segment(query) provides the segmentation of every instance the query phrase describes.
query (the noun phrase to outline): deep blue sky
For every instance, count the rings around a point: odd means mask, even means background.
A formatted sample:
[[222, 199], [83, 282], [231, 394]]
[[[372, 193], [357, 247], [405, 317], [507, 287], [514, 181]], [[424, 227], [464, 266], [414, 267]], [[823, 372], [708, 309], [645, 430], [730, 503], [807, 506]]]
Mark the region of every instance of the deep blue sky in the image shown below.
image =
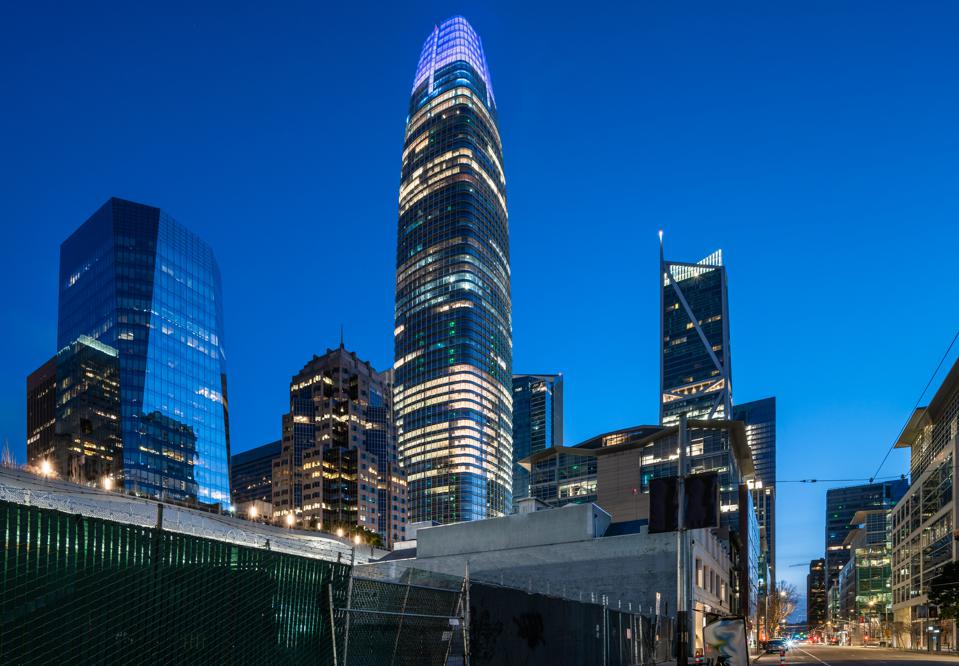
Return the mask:
[[[465, 3], [264, 3], [7, 3], [0, 16], [0, 183], [3, 352], [0, 356], [0, 432], [24, 459], [24, 377], [54, 352], [58, 244], [112, 194], [162, 207], [211, 243], [224, 271], [232, 441], [236, 452], [279, 437], [289, 378], [314, 354], [336, 344], [343, 323], [348, 345], [382, 369], [391, 364], [396, 202], [407, 97], [421, 43], [436, 21], [464, 13], [483, 36], [496, 93], [507, 169], [512, 250], [515, 371], [565, 373], [567, 441], [658, 418], [657, 230], [664, 228], [670, 258], [694, 260], [721, 246], [729, 268], [734, 396], [740, 402], [775, 394], [779, 401], [779, 478], [861, 478], [872, 474], [957, 326], [956, 260], [959, 199], [959, 40], [954, 39], [959, 5], [944, 3], [686, 3]], [[804, 586], [805, 568], [787, 566], [822, 555], [824, 487], [783, 483], [779, 492], [779, 564], [785, 577]], [[897, 451], [885, 470], [905, 471], [905, 457]]]

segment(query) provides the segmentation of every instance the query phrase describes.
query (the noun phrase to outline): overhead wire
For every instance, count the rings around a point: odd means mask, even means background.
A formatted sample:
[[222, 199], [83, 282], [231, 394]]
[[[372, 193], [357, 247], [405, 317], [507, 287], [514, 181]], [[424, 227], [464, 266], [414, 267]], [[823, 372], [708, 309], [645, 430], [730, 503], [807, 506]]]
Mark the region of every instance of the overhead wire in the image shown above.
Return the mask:
[[[929, 379], [920, 395], [917, 399], [912, 411], [918, 409], [925, 395], [938, 373], [959, 337], [959, 328], [956, 333]], [[908, 418], [891, 444], [873, 476], [868, 479], [871, 484], [878, 477], [879, 473], [892, 451], [904, 432], [909, 422]]]

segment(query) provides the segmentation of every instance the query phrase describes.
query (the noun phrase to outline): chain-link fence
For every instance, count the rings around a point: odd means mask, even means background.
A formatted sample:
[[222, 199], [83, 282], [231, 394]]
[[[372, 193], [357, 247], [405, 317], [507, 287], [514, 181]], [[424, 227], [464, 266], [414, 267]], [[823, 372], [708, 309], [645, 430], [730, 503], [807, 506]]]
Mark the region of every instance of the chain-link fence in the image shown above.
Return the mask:
[[353, 576], [349, 583], [346, 607], [338, 609], [338, 617], [342, 618], [344, 647], [338, 664], [344, 666], [440, 666], [466, 663], [468, 637], [464, 631], [466, 620], [465, 588], [462, 581], [415, 570], [409, 568], [399, 580]]
[[[380, 601], [372, 603], [367, 595], [364, 606], [390, 610], [389, 624], [380, 620], [399, 639], [400, 651], [407, 635], [397, 630], [407, 621], [401, 617], [430, 616], [431, 627], [415, 638], [410, 652], [416, 664], [459, 664], [457, 624], [461, 617], [469, 629], [462, 639], [467, 663], [477, 666], [508, 664], [563, 666], [628, 666], [657, 663], [674, 659], [674, 620], [653, 614], [643, 615], [617, 600], [614, 604], [601, 595], [585, 592], [586, 602], [568, 598], [571, 590], [556, 586], [557, 594], [547, 595], [484, 580], [479, 582], [466, 574], [457, 576], [417, 569], [414, 562], [392, 561], [387, 564], [358, 567], [353, 590], [362, 580], [363, 589], [374, 588]], [[428, 658], [416, 641], [436, 641], [438, 636], [442, 639], [455, 637], [450, 655], [444, 660], [438, 653]], [[403, 664], [399, 657], [389, 652], [381, 660], [355, 663]], [[437, 611], [451, 608], [458, 597], [467, 605], [468, 613]], [[350, 643], [366, 640], [350, 629]], [[391, 586], [396, 586], [389, 602], [382, 602]], [[453, 631], [446, 633], [446, 621], [452, 622]], [[402, 590], [403, 604], [396, 602]]]
[[350, 566], [155, 529], [0, 501], [0, 664], [270, 663], [277, 664], [333, 664], [334, 626], [329, 609], [345, 602]]

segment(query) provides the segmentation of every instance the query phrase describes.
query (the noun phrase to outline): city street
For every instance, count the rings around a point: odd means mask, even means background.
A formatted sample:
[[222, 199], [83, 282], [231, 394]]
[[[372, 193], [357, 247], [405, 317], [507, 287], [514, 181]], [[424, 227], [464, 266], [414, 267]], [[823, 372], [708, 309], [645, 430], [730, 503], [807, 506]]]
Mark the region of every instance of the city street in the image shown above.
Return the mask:
[[[901, 664], [959, 664], [959, 657], [950, 655], [931, 653], [908, 652], [879, 648], [845, 647], [814, 645], [801, 645], [787, 652], [785, 664], [821, 664], [827, 666], [837, 666], [843, 664], [871, 664], [891, 666], [897, 666]], [[759, 658], [755, 663], [762, 665], [770, 665], [779, 664], [779, 655], [769, 654]]]

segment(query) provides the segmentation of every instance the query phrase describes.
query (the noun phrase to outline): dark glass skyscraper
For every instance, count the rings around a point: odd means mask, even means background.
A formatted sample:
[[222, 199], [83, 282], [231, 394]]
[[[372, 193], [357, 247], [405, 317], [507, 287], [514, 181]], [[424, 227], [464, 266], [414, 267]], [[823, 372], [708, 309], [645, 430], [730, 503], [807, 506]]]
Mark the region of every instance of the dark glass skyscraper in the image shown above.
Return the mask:
[[513, 375], [513, 496], [514, 502], [529, 495], [529, 472], [518, 462], [535, 452], [563, 444], [563, 382], [561, 373], [553, 375]]
[[806, 600], [807, 626], [810, 634], [817, 632], [821, 635], [826, 618], [826, 599], [825, 560], [821, 558], [810, 561], [807, 577]]
[[395, 405], [400, 456], [409, 478], [411, 521], [431, 520], [446, 523], [505, 515], [511, 508], [512, 440], [510, 263], [507, 212], [501, 142], [497, 126], [495, 101], [480, 37], [463, 17], [454, 17], [435, 27], [424, 43], [413, 83], [402, 160], [399, 205], [395, 323]]
[[[115, 358], [119, 383], [119, 442], [114, 474], [125, 488], [153, 496], [229, 505], [229, 439], [221, 284], [219, 269], [209, 246], [158, 208], [114, 198], [109, 200], [61, 245], [58, 332], [58, 398], [78, 399], [64, 394], [63, 379], [75, 371], [64, 364], [85, 364]], [[91, 357], [77, 358], [71, 349]]]
[[[765, 578], [767, 567], [770, 581], [776, 581], [776, 524], [775, 517], [776, 485], [776, 401], [775, 396], [734, 406], [732, 419], [744, 422], [747, 442], [751, 452], [755, 469], [755, 477], [749, 485], [761, 530], [763, 547], [762, 554], [763, 561], [760, 566], [761, 578]], [[765, 589], [769, 581], [763, 580], [762, 585]]]
[[273, 461], [281, 454], [281, 439], [231, 456], [231, 487], [234, 504], [258, 501], [272, 503], [272, 481]]
[[35, 467], [40, 460], [52, 457], [54, 449], [55, 417], [56, 409], [56, 373], [57, 359], [55, 355], [27, 377], [26, 407], [27, 463]]
[[661, 248], [661, 388], [660, 419], [665, 426], [677, 423], [680, 414], [685, 413], [692, 419], [730, 418], [732, 402], [726, 272], [720, 250], [695, 263], [665, 261]]

